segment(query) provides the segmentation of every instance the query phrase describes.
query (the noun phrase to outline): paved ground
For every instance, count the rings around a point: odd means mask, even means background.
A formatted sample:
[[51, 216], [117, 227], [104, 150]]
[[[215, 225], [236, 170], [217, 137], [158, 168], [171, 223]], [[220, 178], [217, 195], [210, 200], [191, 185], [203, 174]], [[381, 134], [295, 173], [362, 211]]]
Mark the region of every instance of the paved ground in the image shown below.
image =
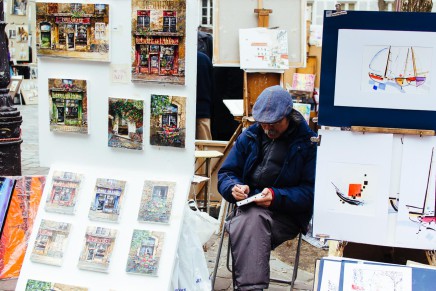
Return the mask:
[[[22, 131], [22, 136], [23, 142], [21, 146], [22, 154], [22, 175], [48, 175], [49, 168], [39, 167], [38, 124], [38, 109], [37, 105], [21, 105], [17, 107], [23, 117], [23, 123], [21, 127]], [[231, 273], [226, 269], [227, 239], [225, 239], [222, 249], [214, 290], [231, 291], [232, 287]], [[289, 279], [292, 275], [291, 266], [282, 262], [273, 256], [270, 261], [271, 269], [271, 277], [279, 279]], [[218, 235], [215, 235], [207, 242], [205, 254], [210, 274], [214, 268], [220, 240]], [[313, 278], [313, 274], [300, 269], [298, 272], [297, 282], [294, 286], [295, 290], [312, 290]], [[5, 281], [0, 281], [0, 291], [14, 290], [16, 282], [15, 280], [9, 280]], [[289, 286], [272, 283], [268, 290], [274, 291], [289, 290]], [[160, 291], [158, 290], [149, 290], [152, 291]]]

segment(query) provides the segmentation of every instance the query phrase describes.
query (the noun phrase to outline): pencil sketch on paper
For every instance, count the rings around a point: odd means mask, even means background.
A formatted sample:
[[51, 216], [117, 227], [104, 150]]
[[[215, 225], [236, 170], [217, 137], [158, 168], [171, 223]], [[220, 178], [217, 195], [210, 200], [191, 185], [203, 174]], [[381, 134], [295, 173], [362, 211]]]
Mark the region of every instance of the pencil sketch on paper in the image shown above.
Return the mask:
[[98, 178], [95, 185], [94, 194], [94, 198], [91, 204], [89, 213], [88, 217], [92, 220], [102, 221], [117, 222], [119, 218], [121, 207], [121, 202], [122, 202], [125, 190], [126, 181], [122, 181], [113, 179], [108, 179]]
[[160, 258], [162, 251], [164, 239], [164, 233], [162, 232], [142, 230], [135, 229], [133, 232], [126, 268], [126, 272], [144, 275], [148, 275], [157, 276]]
[[418, 229], [417, 234], [423, 230], [436, 231], [436, 213], [435, 215], [436, 207], [436, 191], [429, 191], [429, 187], [430, 183], [435, 183], [436, 178], [434, 174], [432, 175], [432, 168], [434, 153], [434, 148], [432, 148], [432, 151], [429, 166], [427, 181], [426, 189], [424, 194], [422, 197], [422, 205], [406, 205], [408, 211], [409, 219], [414, 222], [418, 224], [419, 228]]
[[83, 174], [75, 173], [71, 172], [55, 171], [52, 178], [52, 187], [47, 197], [45, 207], [46, 212], [56, 212], [66, 214], [74, 214], [77, 198], [79, 191], [80, 185], [83, 178]]
[[172, 201], [174, 196], [175, 186], [176, 182], [154, 181], [145, 181], [144, 184], [139, 213], [138, 216], [138, 221], [147, 222], [168, 223], [170, 218], [172, 206]]
[[46, 220], [43, 219], [40, 226], [38, 230], [37, 237], [30, 258], [31, 261], [45, 264], [61, 266], [68, 238], [70, 232], [71, 224], [69, 223]]
[[80, 256], [78, 265], [79, 269], [82, 269], [100, 272], [108, 272], [110, 261], [111, 255], [113, 251], [114, 246], [117, 233], [117, 230], [113, 229], [106, 228], [100, 227], [88, 227], [86, 231], [85, 239]]
[[422, 47], [418, 47], [392, 46], [375, 46], [366, 47], [365, 49], [374, 51], [372, 53], [368, 52], [369, 56], [368, 72], [367, 73], [369, 78], [368, 83], [374, 91], [385, 91], [392, 87], [397, 92], [405, 93], [409, 92], [420, 93], [424, 93], [429, 90], [429, 86], [424, 86], [430, 74], [430, 68], [432, 48]]
[[412, 285], [411, 282], [412, 273], [410, 268], [406, 267], [399, 267], [379, 265], [375, 265], [352, 263], [345, 263], [344, 268], [344, 274], [343, 289], [344, 291], [369, 290], [411, 290]]

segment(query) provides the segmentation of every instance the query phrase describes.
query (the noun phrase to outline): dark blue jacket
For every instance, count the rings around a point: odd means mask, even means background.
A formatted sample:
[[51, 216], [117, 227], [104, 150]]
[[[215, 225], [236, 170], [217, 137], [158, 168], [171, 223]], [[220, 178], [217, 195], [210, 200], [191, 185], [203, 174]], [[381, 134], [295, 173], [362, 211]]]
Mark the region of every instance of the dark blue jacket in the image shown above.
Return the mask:
[[[315, 136], [315, 133], [310, 130], [306, 122], [300, 122], [297, 126], [296, 132], [292, 134], [289, 150], [279, 175], [273, 185], [268, 188], [273, 188], [274, 194], [274, 198], [269, 208], [274, 212], [277, 211], [288, 215], [300, 225], [304, 232], [312, 216], [313, 211], [316, 157], [316, 145], [310, 141], [310, 137]], [[262, 129], [257, 122], [244, 131], [238, 138], [218, 173], [218, 189], [222, 196], [228, 201], [232, 203], [236, 202], [231, 193], [232, 189], [235, 184], [247, 184], [248, 176], [251, 172], [256, 161], [259, 157], [260, 149], [260, 139], [257, 135], [262, 134]], [[250, 187], [250, 196], [257, 193], [264, 189], [253, 189]]]

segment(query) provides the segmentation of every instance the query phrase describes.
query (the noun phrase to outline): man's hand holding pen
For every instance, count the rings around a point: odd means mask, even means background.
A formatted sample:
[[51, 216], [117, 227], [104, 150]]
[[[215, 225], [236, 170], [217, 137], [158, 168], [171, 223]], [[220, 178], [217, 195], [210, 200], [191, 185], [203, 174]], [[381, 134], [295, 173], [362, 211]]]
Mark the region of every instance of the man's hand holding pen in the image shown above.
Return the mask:
[[236, 199], [234, 200], [239, 201], [247, 198], [250, 191], [250, 189], [248, 185], [240, 185], [236, 184], [232, 189], [232, 196]]

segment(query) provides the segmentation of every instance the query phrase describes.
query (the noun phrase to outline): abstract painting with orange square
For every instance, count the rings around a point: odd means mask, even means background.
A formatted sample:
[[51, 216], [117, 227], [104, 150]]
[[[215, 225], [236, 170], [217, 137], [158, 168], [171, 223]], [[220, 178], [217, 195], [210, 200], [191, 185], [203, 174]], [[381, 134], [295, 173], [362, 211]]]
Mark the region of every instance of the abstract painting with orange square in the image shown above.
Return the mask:
[[349, 184], [348, 196], [355, 198], [356, 197], [361, 197], [362, 184]]

